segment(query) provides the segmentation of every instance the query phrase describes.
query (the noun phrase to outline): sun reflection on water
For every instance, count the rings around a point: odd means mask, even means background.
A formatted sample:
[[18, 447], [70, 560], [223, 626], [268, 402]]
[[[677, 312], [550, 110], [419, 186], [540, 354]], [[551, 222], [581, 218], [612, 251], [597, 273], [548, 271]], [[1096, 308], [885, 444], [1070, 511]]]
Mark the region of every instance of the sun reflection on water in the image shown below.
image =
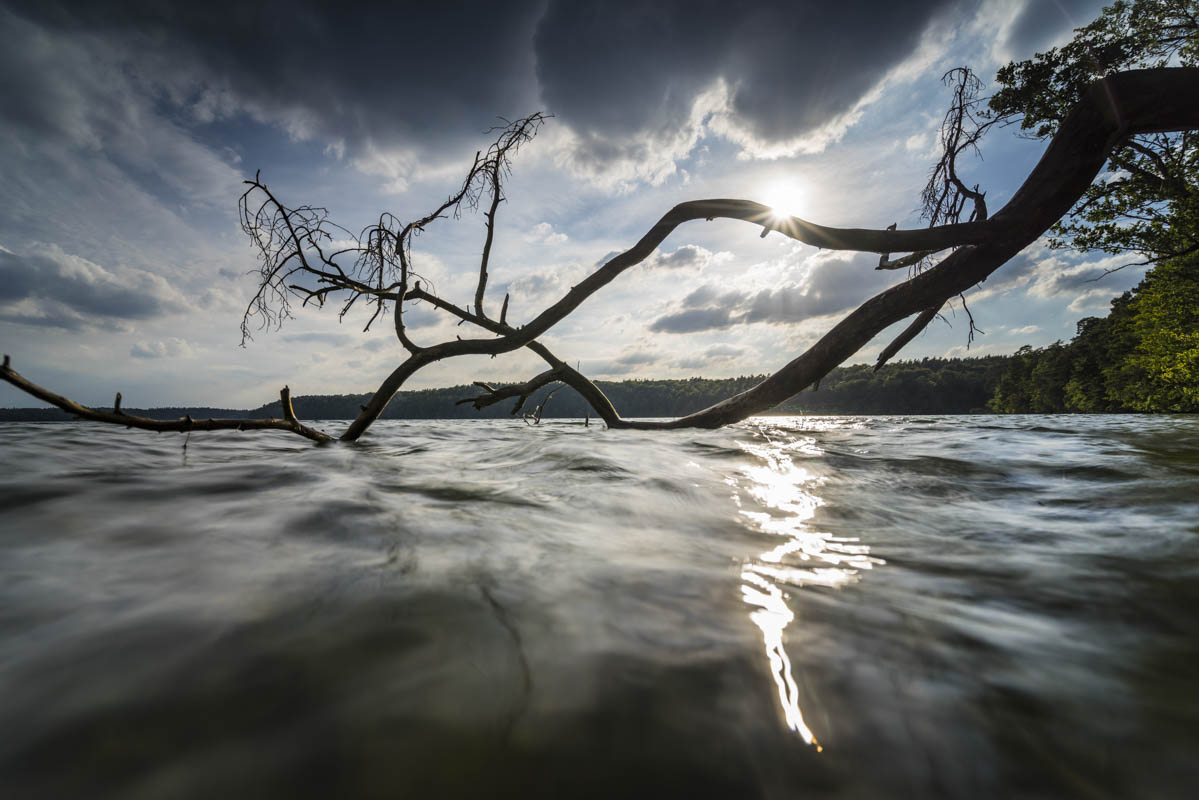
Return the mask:
[[761, 427], [758, 440], [738, 443], [745, 450], [763, 463], [747, 466], [728, 480], [741, 514], [754, 529], [784, 539], [778, 545], [745, 562], [741, 572], [743, 601], [754, 608], [749, 615], [762, 634], [771, 673], [776, 685], [786, 724], [808, 744], [822, 749], [802, 714], [798, 689], [783, 636], [795, 618], [782, 586], [804, 587], [813, 586], [837, 588], [858, 580], [860, 573], [884, 562], [870, 555], [870, 549], [855, 538], [838, 537], [810, 528], [810, 522], [824, 502], [817, 492], [825, 479], [795, 463], [795, 458], [815, 458], [824, 454], [812, 437], [796, 437], [792, 432]]

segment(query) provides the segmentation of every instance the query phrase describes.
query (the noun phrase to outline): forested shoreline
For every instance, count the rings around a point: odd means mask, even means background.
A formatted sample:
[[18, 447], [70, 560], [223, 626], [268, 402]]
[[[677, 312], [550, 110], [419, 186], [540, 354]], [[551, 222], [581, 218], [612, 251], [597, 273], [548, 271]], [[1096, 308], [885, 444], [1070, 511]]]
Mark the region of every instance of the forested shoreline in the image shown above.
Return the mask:
[[[815, 390], [805, 390], [777, 408], [780, 414], [948, 414], [991, 413], [988, 404], [1005, 373], [1013, 370], [1013, 362], [1025, 355], [954, 359], [933, 358], [895, 362], [876, 373], [871, 365], [861, 364], [834, 369]], [[725, 379], [634, 380], [598, 383], [623, 415], [634, 417], [670, 417], [691, 413], [761, 382], [761, 374]], [[455, 402], [479, 394], [476, 386], [464, 385], [436, 389], [399, 391], [383, 414], [383, 419], [510, 418], [514, 399], [475, 411], [474, 406]], [[303, 419], [351, 419], [370, 395], [366, 394], [298, 396], [291, 399], [297, 415]], [[207, 407], [170, 407], [147, 409], [127, 409], [128, 413], [158, 419], [175, 419], [189, 414], [194, 418], [257, 418], [281, 416], [278, 401], [252, 409], [226, 409]], [[548, 400], [542, 413], [544, 418], [583, 418], [591, 410], [572, 388], [563, 387]], [[69, 421], [74, 417], [56, 408], [0, 409], [0, 421], [21, 422]], [[543, 387], [530, 397], [521, 412], [531, 414], [551, 389]]]
[[[876, 374], [866, 363], [834, 369], [822, 382], [818, 390], [806, 390], [777, 408], [777, 413], [928, 414], [987, 413], [986, 405], [1011, 356], [963, 359], [927, 359], [892, 363]], [[701, 378], [596, 382], [625, 417], [672, 417], [694, 412], [761, 382], [762, 374], [724, 379]], [[382, 419], [466, 419], [510, 417], [515, 399], [476, 410], [471, 404], [455, 404], [460, 400], [478, 395], [478, 388], [469, 384], [450, 387], [398, 392], [384, 411]], [[367, 394], [293, 396], [292, 405], [300, 419], [352, 419], [371, 395]], [[179, 407], [125, 410], [129, 413], [156, 419], [175, 419], [188, 414], [197, 419], [210, 417], [237, 418], [280, 417], [281, 411], [277, 401], [252, 409], [234, 409]], [[581, 418], [593, 412], [571, 387], [561, 387], [544, 406], [543, 418]], [[0, 421], [67, 421], [74, 417], [56, 408], [37, 409], [0, 409]], [[529, 397], [521, 412], [530, 414], [541, 404], [552, 387], [544, 387]]]
[[1199, 253], [1193, 253], [1155, 265], [1138, 286], [1114, 300], [1109, 316], [1086, 318], [1078, 322], [1077, 335], [1068, 343], [1059, 342], [1036, 350], [1026, 346], [1010, 357], [989, 406], [999, 413], [1194, 413], [1199, 412]]

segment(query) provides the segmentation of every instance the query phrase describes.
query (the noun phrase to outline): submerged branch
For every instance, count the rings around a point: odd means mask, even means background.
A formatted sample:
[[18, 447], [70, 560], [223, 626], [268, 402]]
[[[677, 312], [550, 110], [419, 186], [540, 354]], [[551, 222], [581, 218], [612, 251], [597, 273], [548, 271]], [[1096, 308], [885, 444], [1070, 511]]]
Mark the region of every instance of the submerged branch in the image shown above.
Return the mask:
[[9, 355], [5, 355], [0, 370], [0, 378], [28, 394], [85, 420], [114, 424], [126, 427], [159, 432], [180, 432], [222, 430], [280, 430], [296, 434], [317, 442], [334, 442], [333, 437], [304, 425], [297, 420], [291, 405], [289, 389], [285, 386], [281, 391], [280, 400], [285, 419], [193, 419], [190, 415], [174, 420], [159, 420], [129, 415], [120, 410], [121, 394], [117, 394], [112, 412], [101, 411], [87, 407], [50, 391], [30, 381], [11, 368]]
[[510, 413], [514, 416], [521, 411], [531, 394], [543, 387], [559, 380], [559, 369], [555, 367], [541, 373], [524, 383], [510, 384], [495, 387], [483, 382], [474, 382], [475, 386], [483, 390], [487, 393], [471, 398], [464, 398], [456, 401], [456, 405], [470, 403], [477, 411], [508, 398], [517, 397], [517, 401]]

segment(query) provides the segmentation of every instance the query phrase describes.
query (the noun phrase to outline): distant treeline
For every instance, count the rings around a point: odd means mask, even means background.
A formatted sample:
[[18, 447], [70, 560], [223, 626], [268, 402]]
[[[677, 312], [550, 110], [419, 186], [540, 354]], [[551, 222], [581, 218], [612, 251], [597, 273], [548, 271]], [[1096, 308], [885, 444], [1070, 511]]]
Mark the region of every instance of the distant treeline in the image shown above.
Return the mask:
[[[986, 404], [1006, 366], [1006, 356], [974, 359], [930, 359], [894, 363], [875, 374], [867, 364], [834, 369], [815, 391], [805, 391], [778, 407], [780, 413], [941, 414], [987, 412]], [[597, 381], [598, 385], [623, 417], [676, 417], [694, 412], [750, 388], [765, 379], [764, 374], [725, 379], [698, 378], [662, 380]], [[510, 416], [515, 400], [505, 401], [478, 411], [471, 404], [455, 405], [457, 400], [481, 394], [475, 386], [457, 386], [447, 388], [400, 392], [383, 412], [383, 419], [460, 418], [496, 418]], [[370, 395], [296, 397], [292, 402], [298, 416], [311, 419], [353, 418]], [[574, 390], [563, 386], [545, 404], [543, 417], [578, 418], [595, 414]], [[522, 411], [531, 414], [550, 389], [541, 389], [526, 402]], [[277, 416], [280, 412], [277, 401], [252, 411], [250, 416]]]
[[[1011, 357], [997, 356], [966, 359], [929, 359], [894, 362], [875, 374], [871, 366], [857, 365], [837, 368], [824, 378], [817, 389], [804, 391], [778, 407], [779, 413], [910, 414], [983, 413]], [[619, 382], [597, 382], [623, 417], [674, 417], [694, 412], [749, 388], [766, 378], [762, 375], [723, 379], [632, 380]], [[514, 399], [476, 411], [471, 404], [456, 405], [456, 401], [480, 394], [475, 386], [463, 385], [446, 388], [398, 392], [383, 413], [383, 419], [496, 418], [511, 416]], [[369, 398], [369, 394], [300, 396], [293, 398], [293, 407], [301, 419], [352, 419]], [[174, 419], [182, 416], [238, 418], [280, 417], [281, 411], [277, 401], [249, 410], [186, 408], [124, 409], [126, 413], [160, 419]], [[548, 418], [579, 418], [593, 413], [572, 388], [561, 387], [546, 404], [543, 415]], [[60, 421], [74, 418], [58, 409], [0, 409], [0, 421]], [[531, 414], [549, 390], [544, 388], [533, 395], [522, 410]]]

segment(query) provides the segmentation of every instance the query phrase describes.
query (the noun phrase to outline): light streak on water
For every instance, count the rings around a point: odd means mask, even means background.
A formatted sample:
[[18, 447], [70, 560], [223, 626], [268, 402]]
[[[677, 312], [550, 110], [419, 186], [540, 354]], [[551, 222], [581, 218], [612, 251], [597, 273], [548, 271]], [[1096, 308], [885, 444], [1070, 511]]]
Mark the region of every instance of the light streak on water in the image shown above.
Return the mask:
[[[740, 513], [755, 530], [785, 539], [779, 544], [745, 563], [741, 573], [743, 602], [755, 608], [748, 616], [762, 633], [765, 650], [787, 726], [818, 751], [823, 749], [803, 717], [799, 690], [784, 641], [795, 616], [782, 586], [839, 588], [856, 581], [861, 573], [885, 562], [869, 555], [871, 549], [854, 538], [836, 537], [810, 528], [810, 522], [824, 502], [817, 492], [824, 479], [793, 462], [794, 456], [817, 457], [823, 453], [811, 437], [772, 439], [769, 431], [762, 430], [763, 440], [738, 443], [746, 451], [764, 463], [743, 468], [740, 475], [729, 478]], [[763, 511], [746, 509], [747, 500], [767, 509]]]

